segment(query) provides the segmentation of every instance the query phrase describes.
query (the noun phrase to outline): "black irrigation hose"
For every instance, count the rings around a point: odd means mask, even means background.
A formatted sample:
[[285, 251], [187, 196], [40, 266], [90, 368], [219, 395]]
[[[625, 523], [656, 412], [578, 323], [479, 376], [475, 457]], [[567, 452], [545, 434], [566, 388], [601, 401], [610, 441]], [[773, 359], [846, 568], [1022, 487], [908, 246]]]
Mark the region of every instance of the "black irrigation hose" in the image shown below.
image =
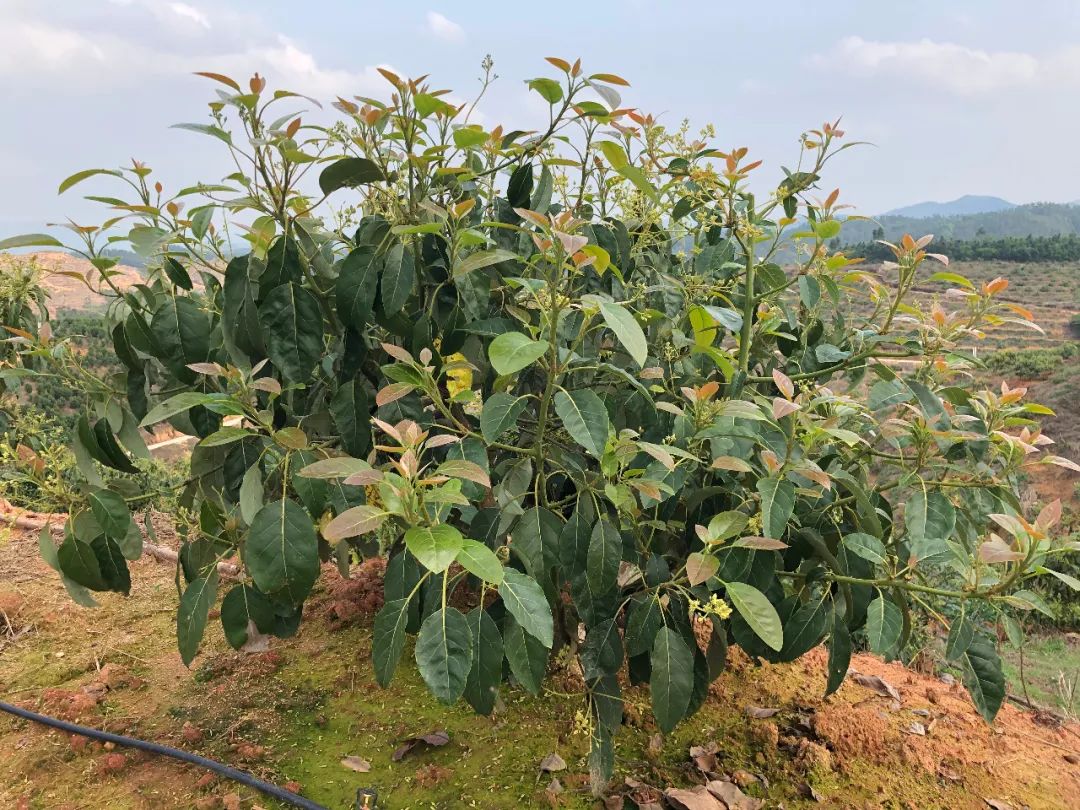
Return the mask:
[[285, 789], [259, 779], [247, 773], [195, 754], [160, 744], [89, 728], [37, 713], [0, 701], [0, 709], [13, 715], [71, 733], [119, 745], [169, 757], [200, 766], [232, 780], [248, 786], [288, 804], [306, 810], [329, 810], [323, 806]]

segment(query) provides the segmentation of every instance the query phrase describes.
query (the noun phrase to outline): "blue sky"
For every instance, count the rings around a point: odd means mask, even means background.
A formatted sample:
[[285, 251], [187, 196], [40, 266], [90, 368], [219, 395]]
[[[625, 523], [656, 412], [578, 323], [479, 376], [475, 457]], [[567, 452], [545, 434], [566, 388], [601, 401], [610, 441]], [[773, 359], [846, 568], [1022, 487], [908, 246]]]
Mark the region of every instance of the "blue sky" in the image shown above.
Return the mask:
[[58, 181], [80, 168], [117, 165], [132, 157], [149, 162], [169, 187], [214, 179], [227, 171], [214, 141], [168, 127], [171, 123], [202, 120], [213, 88], [191, 71], [212, 70], [246, 76], [257, 70], [276, 84], [319, 97], [386, 94], [374, 66], [385, 65], [407, 75], [432, 74], [437, 84], [469, 98], [477, 86], [480, 59], [492, 54], [500, 78], [481, 106], [485, 124], [536, 125], [542, 112], [522, 81], [549, 72], [543, 56], [581, 57], [587, 70], [619, 73], [632, 82], [623, 103], [662, 116], [667, 123], [715, 124], [718, 147], [748, 146], [776, 176], [780, 164], [794, 161], [799, 132], [842, 115], [848, 137], [876, 144], [844, 153], [827, 179], [867, 215], [925, 199], [950, 199], [966, 193], [995, 194], [1017, 202], [1079, 199], [1076, 141], [1080, 112], [1080, 2], [1056, 0], [1022, 4], [989, 0], [915, 2], [749, 3], [630, 0], [495, 4], [484, 2], [369, 3], [340, 0], [0, 0], [0, 97], [5, 125], [0, 128], [0, 238], [70, 216], [85, 218], [89, 209], [72, 193], [56, 198]]

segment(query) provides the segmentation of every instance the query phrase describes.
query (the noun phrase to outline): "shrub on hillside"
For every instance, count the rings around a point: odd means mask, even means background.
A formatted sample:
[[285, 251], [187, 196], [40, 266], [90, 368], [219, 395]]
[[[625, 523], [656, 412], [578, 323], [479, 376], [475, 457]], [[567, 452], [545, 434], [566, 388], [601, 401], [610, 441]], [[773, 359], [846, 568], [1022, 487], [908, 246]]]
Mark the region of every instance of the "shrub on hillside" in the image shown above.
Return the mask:
[[[906, 304], [922, 263], [945, 260], [909, 236], [891, 248], [893, 287], [826, 246], [843, 229], [838, 191], [818, 192], [824, 167], [845, 146], [835, 123], [803, 133], [799, 161], [767, 194], [750, 191], [761, 165], [743, 148], [723, 149], [622, 105], [622, 78], [552, 58], [555, 75], [527, 82], [551, 110], [541, 132], [478, 124], [442, 90], [385, 71], [387, 98], [336, 101], [341, 119], [330, 128], [307, 122], [296, 95], [210, 73], [221, 89], [206, 123], [184, 125], [219, 141], [239, 168], [220, 183], [167, 192], [145, 165], [77, 173], [61, 189], [101, 175], [126, 184], [130, 198], [113, 224], [148, 261], [148, 284], [123, 293], [110, 287], [107, 231], [79, 228], [83, 252], [101, 272], [96, 286], [111, 298], [112, 340], [126, 373], [97, 382], [72, 378], [93, 403], [78, 423], [75, 452], [86, 483], [73, 497], [65, 541], [45, 555], [76, 589], [128, 591], [132, 506], [142, 497], [122, 480], [103, 481], [102, 467], [130, 473], [138, 426], [167, 422], [198, 438], [182, 500], [199, 518], [182, 545], [178, 643], [185, 663], [194, 659], [220, 588], [216, 561], [236, 558], [246, 573], [220, 602], [221, 629], [237, 648], [255, 634], [294, 634], [323, 561], [336, 557], [345, 573], [353, 552], [387, 555], [383, 606], [375, 620], [372, 650], [378, 682], [391, 680], [412, 634], [417, 667], [437, 699], [491, 713], [507, 667], [516, 685], [537, 694], [554, 651], [576, 658], [585, 680], [580, 721], [592, 740], [591, 768], [597, 788], [611, 772], [624, 683], [650, 683], [655, 722], [665, 734], [700, 706], [732, 643], [759, 659], [790, 662], [825, 640], [829, 647], [828, 692], [845, 678], [856, 630], [886, 657], [902, 649], [923, 596], [985, 603], [994, 621], [1031, 606], [1026, 583], [1060, 553], [1053, 506], [1028, 521], [1014, 493], [1013, 478], [1032, 463], [1072, 463], [1043, 453], [1035, 416], [1045, 411], [1015, 391], [969, 390], [949, 349], [1000, 319], [1002, 280], [979, 286], [946, 271], [936, 278], [958, 290], [926, 311]], [[959, 611], [949, 644], [981, 713], [993, 718], [1005, 693], [990, 628]], [[227, 217], [241, 222], [250, 253], [229, 258]], [[27, 346], [22, 355], [66, 375], [43, 341]], [[802, 260], [790, 273], [775, 263], [776, 250], [794, 243]], [[897, 357], [917, 361], [904, 378], [888, 363]], [[941, 583], [925, 582], [926, 567], [945, 570]], [[457, 590], [473, 591], [465, 613]]]

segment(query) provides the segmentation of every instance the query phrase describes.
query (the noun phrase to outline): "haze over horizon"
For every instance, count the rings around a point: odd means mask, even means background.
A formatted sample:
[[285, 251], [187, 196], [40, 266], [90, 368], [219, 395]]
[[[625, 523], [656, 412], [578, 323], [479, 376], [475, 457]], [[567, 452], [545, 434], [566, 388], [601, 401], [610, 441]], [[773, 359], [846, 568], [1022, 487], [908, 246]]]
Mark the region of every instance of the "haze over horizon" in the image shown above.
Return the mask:
[[552, 71], [543, 56], [582, 57], [586, 70], [619, 72], [634, 85], [623, 92], [623, 104], [660, 115], [670, 126], [715, 124], [717, 147], [746, 146], [763, 161], [762, 182], [778, 179], [781, 165], [795, 164], [798, 133], [842, 115], [847, 138], [875, 144], [846, 152], [831, 166], [825, 182], [861, 213], [872, 215], [917, 203], [986, 194], [1016, 203], [1077, 200], [1075, 172], [1066, 170], [1079, 114], [1072, 101], [1080, 80], [1080, 5], [1059, 0], [1032, 5], [1021, 16], [1002, 1], [914, 2], [901, 11], [842, 0], [811, 14], [803, 4], [780, 0], [765, 15], [757, 9], [686, 0], [573, 3], [557, 0], [517, 16], [491, 15], [484, 3], [434, 3], [414, 9], [332, 0], [297, 6], [276, 0], [184, 0], [6, 0], [0, 10], [0, 76], [9, 125], [0, 130], [0, 172], [8, 192], [0, 204], [0, 238], [71, 217], [95, 221], [101, 216], [78, 196], [109, 188], [88, 183], [58, 199], [55, 188], [63, 178], [83, 168], [119, 166], [134, 157], [149, 163], [169, 187], [217, 179], [229, 171], [219, 143], [169, 126], [182, 121], [203, 122], [215, 86], [191, 72], [207, 69], [247, 77], [257, 70], [276, 85], [330, 101], [337, 95], [388, 95], [388, 87], [374, 68], [386, 65], [405, 75], [432, 74], [433, 82], [467, 100], [478, 90], [479, 62], [490, 52], [500, 77], [480, 105], [484, 125], [539, 126], [546, 109], [523, 81]]

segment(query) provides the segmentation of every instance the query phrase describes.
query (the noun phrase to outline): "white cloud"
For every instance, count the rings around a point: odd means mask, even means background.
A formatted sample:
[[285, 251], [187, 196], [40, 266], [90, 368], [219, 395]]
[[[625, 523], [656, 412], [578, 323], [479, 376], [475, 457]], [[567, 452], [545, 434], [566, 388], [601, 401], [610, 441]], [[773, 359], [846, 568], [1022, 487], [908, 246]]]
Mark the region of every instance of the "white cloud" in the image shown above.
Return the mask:
[[[389, 87], [373, 65], [356, 70], [328, 67], [318, 62], [313, 55], [288, 37], [264, 31], [252, 37], [250, 30], [234, 34], [223, 28], [218, 35], [183, 40], [171, 36], [178, 16], [185, 23], [209, 30], [210, 20], [196, 8], [184, 3], [152, 4], [146, 0], [111, 0], [116, 17], [140, 6], [155, 13], [144, 21], [144, 28], [116, 25], [105, 31], [67, 27], [30, 13], [11, 13], [11, 9], [0, 11], [0, 82], [12, 82], [18, 86], [110, 91], [154, 81], [181, 80], [196, 71], [213, 71], [235, 76], [241, 82], [257, 71], [277, 86], [327, 101], [339, 95], [384, 95]], [[171, 21], [161, 14], [162, 10], [173, 16]]]
[[434, 11], [429, 11], [426, 16], [429, 32], [440, 39], [451, 42], [462, 42], [465, 38], [465, 31], [461, 26], [439, 13]]
[[990, 51], [926, 38], [916, 41], [876, 41], [850, 36], [841, 40], [829, 52], [812, 56], [809, 62], [814, 66], [854, 77], [885, 77], [916, 82], [964, 96], [974, 96], [1012, 89], [1080, 83], [1080, 51], [1072, 49], [1041, 55], [1017, 51]]
[[211, 26], [209, 19], [204, 12], [192, 6], [182, 2], [171, 2], [168, 7], [175, 15], [189, 20], [209, 30]]

